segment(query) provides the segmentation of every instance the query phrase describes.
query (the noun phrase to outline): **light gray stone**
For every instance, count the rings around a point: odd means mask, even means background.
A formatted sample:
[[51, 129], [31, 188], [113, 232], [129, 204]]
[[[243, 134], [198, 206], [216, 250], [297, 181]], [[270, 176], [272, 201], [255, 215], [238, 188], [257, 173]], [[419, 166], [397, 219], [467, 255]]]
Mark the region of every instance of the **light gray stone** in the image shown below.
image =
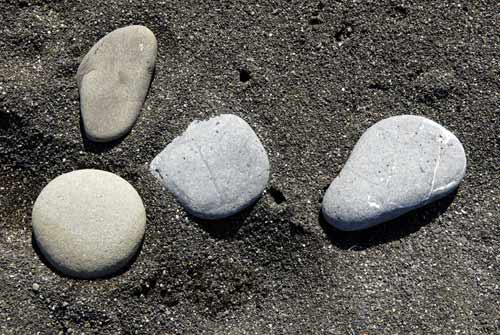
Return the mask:
[[339, 229], [353, 231], [367, 228], [395, 218], [405, 213], [441, 198], [455, 190], [464, 177], [466, 168], [466, 157], [461, 143], [453, 134], [440, 125], [424, 117], [405, 115], [382, 120], [371, 127], [362, 135], [338, 177], [333, 180], [323, 199], [322, 211], [327, 222]]
[[245, 121], [234, 115], [225, 114], [202, 122], [194, 121], [181, 136], [173, 140], [160, 154], [155, 157], [150, 166], [152, 173], [161, 180], [166, 187], [186, 209], [190, 213], [197, 217], [205, 219], [218, 219], [230, 216], [253, 204], [259, 197], [264, 190], [269, 180], [269, 161], [264, 148], [255, 133]]
[[130, 131], [138, 116], [146, 97], [153, 75], [157, 51], [157, 42], [153, 33], [147, 28], [143, 26], [128, 26], [114, 31], [105, 36], [91, 48], [82, 61], [77, 73], [77, 79], [80, 92], [81, 112], [85, 132], [88, 138], [97, 142], [108, 142], [122, 137]]
[[56, 269], [69, 276], [89, 279], [110, 275], [122, 269], [136, 253], [144, 236], [146, 217], [145, 209], [138, 193], [129, 183], [117, 175], [104, 171], [88, 169], [75, 171], [61, 175], [50, 182], [42, 191], [34, 204], [32, 216], [32, 228], [37, 245], [44, 256]]

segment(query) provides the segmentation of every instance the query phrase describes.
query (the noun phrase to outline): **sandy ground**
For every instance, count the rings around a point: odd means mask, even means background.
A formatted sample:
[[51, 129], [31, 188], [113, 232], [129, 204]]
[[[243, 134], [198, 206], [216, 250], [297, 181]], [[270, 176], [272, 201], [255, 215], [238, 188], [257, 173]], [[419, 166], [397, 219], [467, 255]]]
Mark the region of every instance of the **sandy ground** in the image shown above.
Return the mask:
[[[500, 62], [499, 8], [495, 0], [453, 1], [406, 0], [354, 1], [239, 0], [227, 1], [138, 1], [0, 0], [0, 334], [495, 334], [500, 332], [499, 118]], [[319, 214], [322, 193], [340, 170], [361, 133], [380, 119], [399, 114], [414, 114], [429, 117], [455, 133], [465, 146], [469, 172], [456, 194], [401, 218], [362, 233], [342, 233], [327, 227]], [[97, 168], [114, 172], [132, 183], [144, 200], [149, 217], [142, 251], [127, 271], [108, 280], [84, 281], [64, 278], [45, 265], [32, 245], [30, 209], [43, 186], [60, 174], [82, 168]], [[272, 167], [272, 181], [259, 203], [238, 217], [215, 224], [193, 220], [147, 171], [148, 162], [195, 119], [203, 119], [222, 113], [236, 113], [252, 125], [268, 151]], [[75, 74], [81, 59], [97, 40], [113, 29], [131, 24], [145, 24], [156, 34], [159, 44], [156, 76], [138, 122], [127, 138], [110, 145], [95, 145], [81, 138], [79, 100]]]

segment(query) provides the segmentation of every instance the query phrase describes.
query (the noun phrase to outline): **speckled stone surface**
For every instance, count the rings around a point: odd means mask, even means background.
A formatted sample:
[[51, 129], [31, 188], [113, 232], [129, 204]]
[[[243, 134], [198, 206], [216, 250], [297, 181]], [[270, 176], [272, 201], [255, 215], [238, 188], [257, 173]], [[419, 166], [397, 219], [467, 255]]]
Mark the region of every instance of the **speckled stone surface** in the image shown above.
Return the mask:
[[89, 279], [111, 275], [120, 270], [129, 262], [136, 253], [142, 241], [145, 229], [146, 213], [140, 196], [128, 182], [115, 174], [98, 170], [77, 170], [60, 176], [51, 181], [41, 192], [34, 205], [32, 215], [32, 226], [37, 245], [44, 256], [56, 269], [68, 276]]
[[424, 117], [405, 115], [384, 119], [371, 127], [361, 137], [338, 177], [336, 177], [326, 192], [323, 201], [322, 209], [325, 219], [334, 226], [342, 230], [360, 230], [395, 218], [407, 212], [441, 198], [455, 190], [464, 177], [466, 168], [466, 157], [461, 143], [453, 134], [440, 125]]
[[169, 144], [151, 163], [151, 172], [161, 180], [166, 187], [186, 209], [190, 213], [197, 217], [205, 219], [218, 219], [230, 216], [253, 204], [259, 197], [266, 187], [269, 177], [269, 161], [265, 150], [257, 136], [250, 126], [242, 119], [234, 115], [226, 114], [203, 121], [194, 121], [184, 133]]
[[94, 45], [83, 59], [77, 73], [78, 84], [80, 91], [81, 110], [84, 128], [86, 135], [90, 140], [98, 142], [108, 142], [122, 137], [130, 131], [138, 116], [146, 97], [153, 75], [157, 51], [157, 42], [153, 33], [147, 28], [143, 26], [128, 26], [111, 32]]

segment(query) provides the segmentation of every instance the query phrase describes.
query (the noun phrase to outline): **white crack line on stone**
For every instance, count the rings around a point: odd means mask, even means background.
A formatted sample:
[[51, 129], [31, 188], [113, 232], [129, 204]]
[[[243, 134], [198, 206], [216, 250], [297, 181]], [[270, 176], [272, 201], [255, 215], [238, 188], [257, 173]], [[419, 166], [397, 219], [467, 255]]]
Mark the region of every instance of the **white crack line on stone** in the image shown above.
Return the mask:
[[371, 201], [371, 195], [368, 195], [367, 203], [370, 207], [378, 209], [382, 208], [381, 207], [377, 202]]
[[432, 194], [434, 190], [434, 186], [438, 168], [439, 168], [440, 163], [441, 159], [441, 146], [439, 146], [437, 161], [434, 168], [433, 175], [431, 183], [430, 189], [426, 198], [426, 200], [429, 199]]
[[370, 207], [380, 209], [381, 207], [380, 205], [375, 202], [368, 201], [368, 204]]
[[427, 200], [431, 197], [433, 193], [447, 187], [447, 185], [435, 189], [435, 181], [438, 169], [440, 165], [442, 152], [443, 147], [447, 145], [451, 138], [451, 135], [445, 132], [439, 134], [438, 137], [439, 146], [438, 155], [434, 169], [430, 189], [427, 196], [425, 200]]

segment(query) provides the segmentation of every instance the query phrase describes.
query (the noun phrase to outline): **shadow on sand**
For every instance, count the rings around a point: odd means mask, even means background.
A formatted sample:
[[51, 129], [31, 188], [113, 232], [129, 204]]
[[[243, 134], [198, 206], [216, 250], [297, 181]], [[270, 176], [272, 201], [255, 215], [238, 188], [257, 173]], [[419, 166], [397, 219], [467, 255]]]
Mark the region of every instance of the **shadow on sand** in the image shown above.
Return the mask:
[[80, 130], [82, 138], [84, 149], [85, 151], [99, 154], [107, 152], [111, 150], [122, 142], [128, 134], [128, 133], [118, 139], [108, 142], [102, 143], [93, 141], [88, 138], [86, 134], [84, 129], [83, 120], [80, 113]]
[[190, 220], [194, 222], [203, 230], [209, 234], [211, 238], [219, 239], [230, 240], [236, 237], [237, 233], [244, 224], [249, 216], [250, 216], [257, 203], [262, 199], [260, 197], [256, 202], [242, 211], [232, 216], [223, 219], [215, 220], [208, 220], [202, 219], [189, 215]]

